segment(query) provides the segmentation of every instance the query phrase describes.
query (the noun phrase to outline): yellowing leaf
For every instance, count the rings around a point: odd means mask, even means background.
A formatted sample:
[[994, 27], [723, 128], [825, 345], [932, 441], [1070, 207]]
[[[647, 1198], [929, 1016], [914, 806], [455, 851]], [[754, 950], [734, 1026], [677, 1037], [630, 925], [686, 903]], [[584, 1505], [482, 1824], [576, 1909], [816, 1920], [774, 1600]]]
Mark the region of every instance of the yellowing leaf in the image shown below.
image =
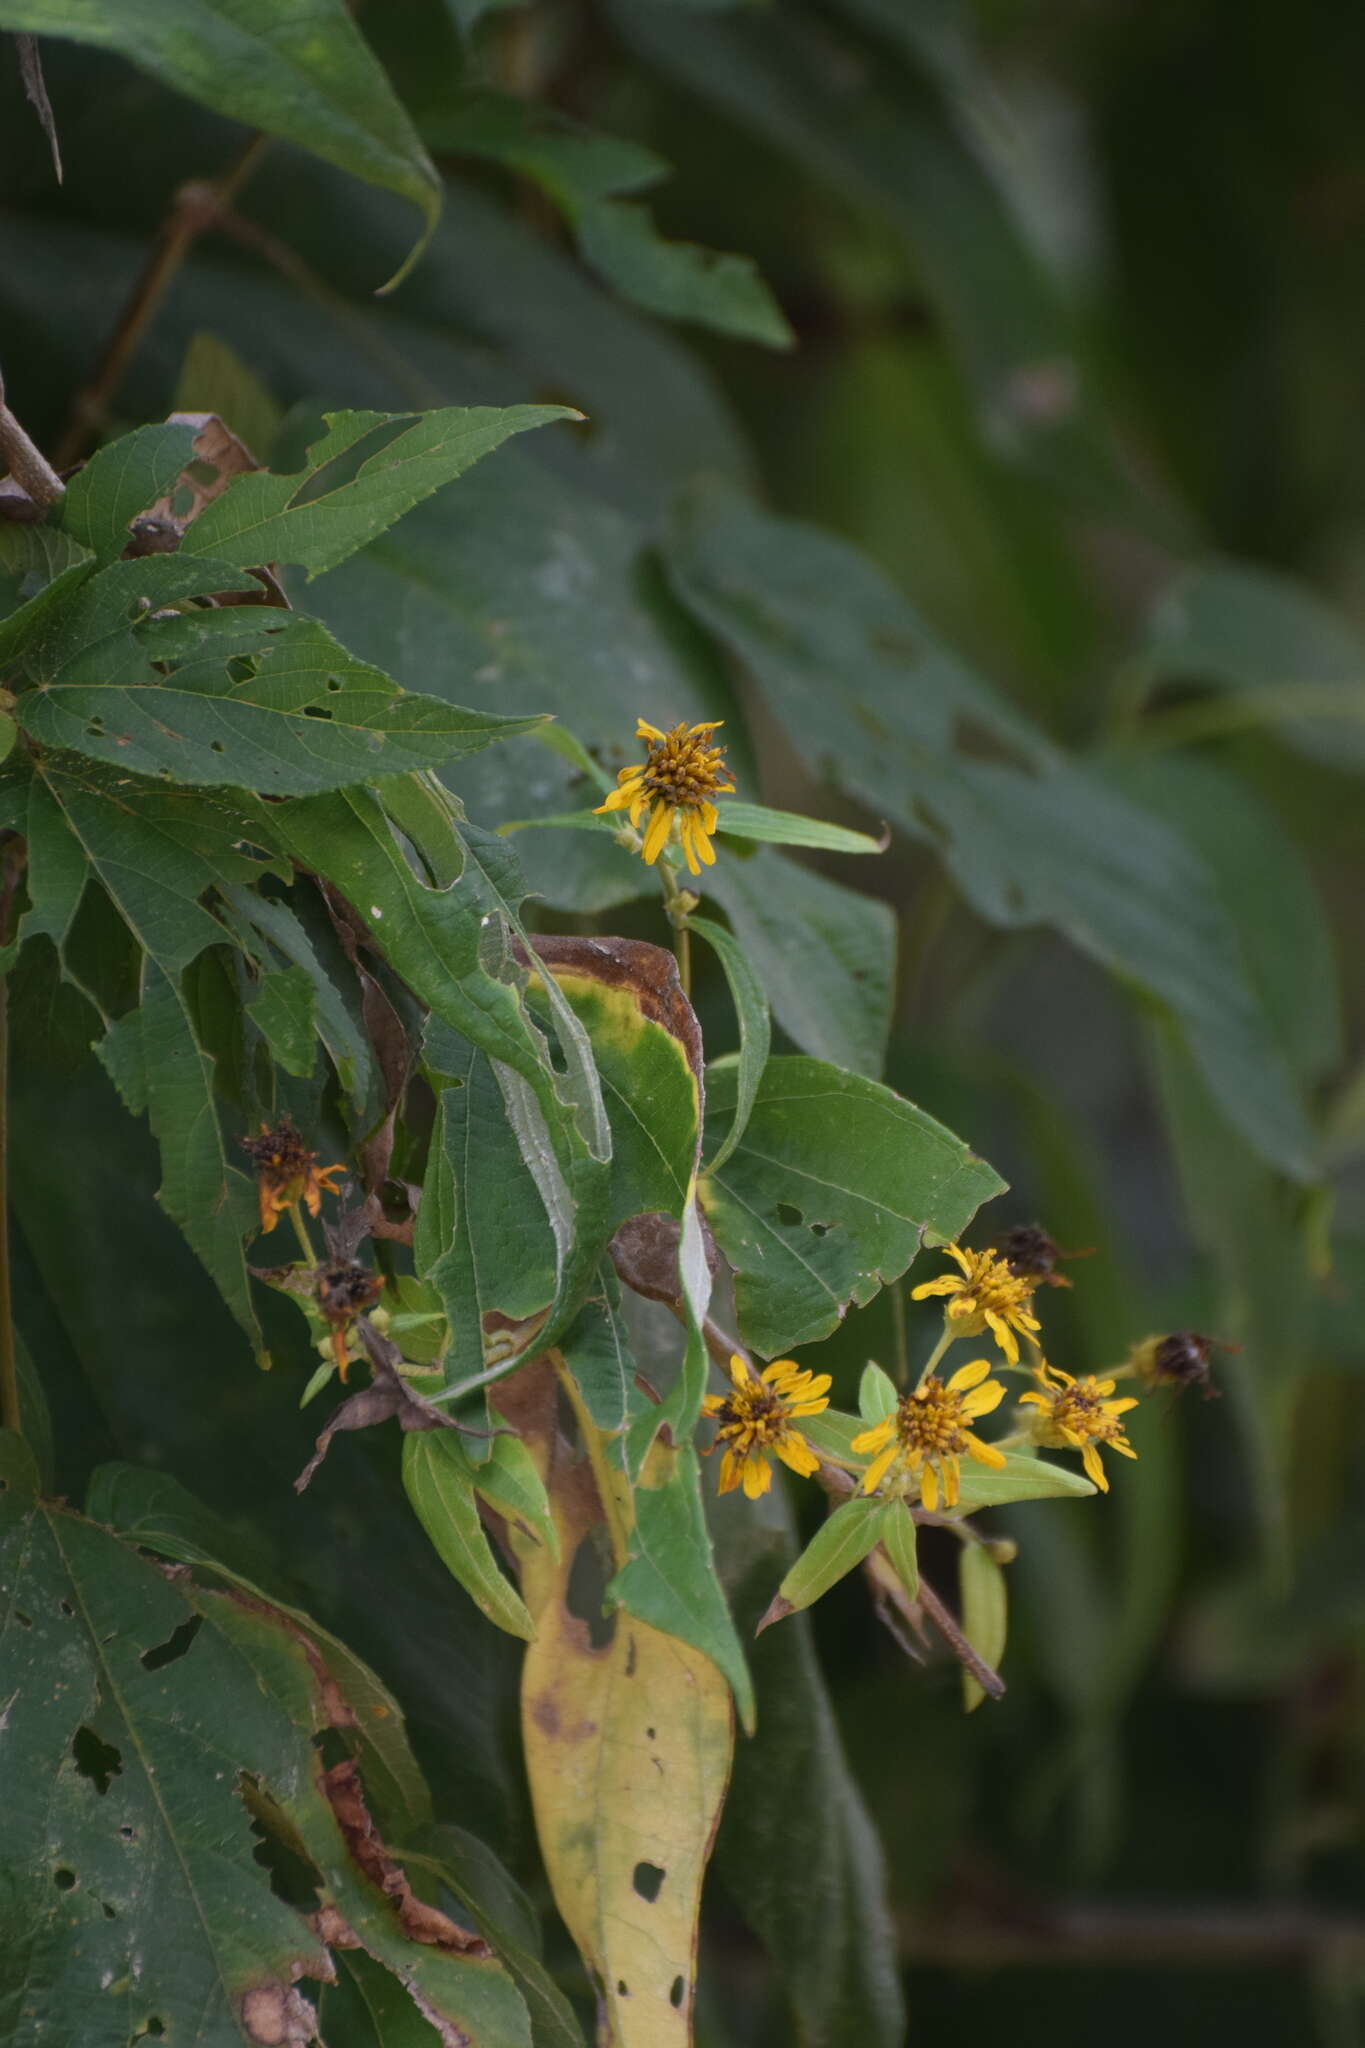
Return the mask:
[[580, 1547], [602, 1518], [589, 1468], [577, 1463], [555, 1427], [555, 1380], [548, 1364], [525, 1369], [500, 1390], [500, 1404], [522, 1434], [546, 1481], [560, 1534], [562, 1558], [514, 1536], [522, 1571], [522, 1591], [538, 1632], [526, 1652], [522, 1690], [523, 1737], [537, 1830], [556, 1905], [598, 1986], [601, 2048], [685, 2048], [691, 2041], [700, 1889], [729, 1774], [733, 1729], [728, 1689], [717, 1667], [695, 1649], [620, 1610], [611, 1620], [584, 1620], [581, 1597], [569, 1608], [570, 1578]]

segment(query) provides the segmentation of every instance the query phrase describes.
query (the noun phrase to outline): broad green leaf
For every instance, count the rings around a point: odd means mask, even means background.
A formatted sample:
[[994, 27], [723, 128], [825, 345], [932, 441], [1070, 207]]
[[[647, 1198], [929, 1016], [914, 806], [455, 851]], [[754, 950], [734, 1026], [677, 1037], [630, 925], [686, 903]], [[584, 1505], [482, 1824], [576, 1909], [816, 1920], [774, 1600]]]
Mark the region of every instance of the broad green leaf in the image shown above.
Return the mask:
[[848, 1761], [807, 1616], [797, 1615], [754, 1639], [754, 1631], [798, 1545], [789, 1493], [779, 1485], [753, 1503], [737, 1492], [707, 1500], [719, 1565], [755, 1675], [759, 1737], [739, 1744], [716, 1847], [716, 1874], [769, 1953], [790, 2020], [780, 2037], [832, 2048], [904, 2048], [906, 2024], [896, 1940], [886, 1899], [886, 1872], [881, 1843]]
[[592, 1292], [562, 1340], [560, 1350], [596, 1426], [608, 1435], [615, 1435], [639, 1409], [644, 1398], [635, 1385], [637, 1369], [621, 1307], [621, 1287], [614, 1270], [608, 1262], [600, 1269]]
[[91, 566], [87, 551], [57, 527], [7, 521], [0, 522], [0, 622], [4, 622], [45, 593], [60, 576], [68, 574], [67, 588], [74, 588]]
[[734, 1624], [715, 1571], [711, 1542], [701, 1498], [699, 1460], [690, 1442], [673, 1449], [655, 1443], [633, 1492], [635, 1520], [631, 1535], [631, 1555], [607, 1590], [633, 1616], [701, 1651], [723, 1674], [733, 1692], [741, 1725], [752, 1735], [755, 1713], [753, 1686]]
[[1207, 869], [1192, 848], [1160, 820], [1118, 796], [1100, 776], [1069, 760], [969, 674], [868, 562], [831, 537], [709, 494], [683, 520], [672, 557], [676, 582], [702, 617], [750, 667], [770, 704], [814, 769], [831, 771], [847, 792], [933, 845], [978, 913], [1000, 927], [1052, 924], [1096, 960], [1175, 1014], [1226, 1112], [1266, 1156], [1299, 1179], [1313, 1177], [1315, 1147], [1302, 1102], [1248, 977]]
[[[881, 1084], [806, 1057], [775, 1057], [766, 1067], [744, 1137], [721, 1171], [703, 1176], [699, 1192], [705, 1215], [734, 1272], [740, 1333], [761, 1356], [772, 1357], [830, 1334], [851, 1304], [863, 1305], [909, 1266], [927, 1229], [946, 1239], [957, 1239], [979, 1207], [1004, 1187], [991, 1168], [934, 1119]], [[727, 1059], [708, 1070], [707, 1121], [719, 1138], [735, 1113], [737, 1063]]]
[[721, 857], [708, 874], [708, 891], [725, 909], [734, 933], [764, 985], [777, 1022], [803, 1051], [875, 1077], [882, 1069], [891, 1019], [896, 947], [896, 919], [889, 905], [847, 888], [766, 848], [747, 859]]
[[711, 920], [695, 915], [688, 918], [687, 929], [704, 939], [719, 958], [730, 992], [739, 1028], [740, 1045], [737, 1063], [734, 1118], [717, 1151], [706, 1166], [712, 1173], [725, 1163], [743, 1136], [771, 1048], [771, 1025], [765, 989], [747, 954], [730, 931]]
[[168, 423], [141, 427], [99, 450], [69, 482], [59, 509], [59, 526], [80, 545], [91, 550], [100, 562], [116, 559], [128, 542], [130, 521], [170, 492], [190, 458], [196, 430], [192, 425]]
[[896, 1410], [899, 1397], [895, 1383], [881, 1366], [869, 1360], [860, 1378], [858, 1397], [859, 1412], [863, 1421], [870, 1424], [881, 1421]]
[[[1004, 1571], [985, 1547], [971, 1542], [962, 1546], [959, 1563], [962, 1625], [964, 1634], [986, 1664], [998, 1668], [1005, 1646], [1007, 1627], [1007, 1593]], [[962, 1673], [965, 1709], [970, 1713], [985, 1700], [985, 1693], [969, 1671]]]
[[397, 1865], [385, 1891], [353, 1858], [315, 1737], [344, 1719], [344, 1700], [324, 1684], [305, 1637], [285, 1612], [233, 1590], [211, 1591], [165, 1575], [107, 1529], [34, 1499], [19, 1458], [10, 1452], [0, 1502], [0, 1543], [12, 1622], [7, 1735], [0, 1748], [13, 1928], [3, 1967], [10, 2001], [44, 1984], [43, 2024], [92, 2048], [123, 2048], [131, 2033], [193, 2033], [210, 2048], [231, 2048], [245, 2036], [305, 2037], [310, 2015], [294, 1979], [332, 1970], [321, 1937], [300, 1913], [275, 1896], [255, 1854], [253, 1819], [289, 1840], [313, 1874], [324, 1919], [345, 1924], [426, 2010], [453, 2028], [525, 2045], [530, 2036], [519, 1996], [497, 1962], [413, 1940], [405, 1930], [407, 1891]]
[[44, 934], [61, 950], [92, 872], [79, 841], [69, 829], [64, 815], [39, 775], [20, 775], [15, 764], [15, 778], [7, 793], [7, 820], [24, 835], [26, 855], [25, 880], [28, 903], [8, 947], [0, 948], [0, 972], [8, 969], [24, 940]]
[[354, 411], [326, 415], [327, 433], [309, 448], [306, 468], [287, 477], [263, 471], [238, 476], [192, 525], [183, 542], [184, 551], [244, 567], [275, 560], [303, 565], [310, 578], [333, 568], [381, 534], [412, 507], [461, 474], [512, 436], [552, 421], [575, 417], [573, 410], [562, 406], [518, 406], [505, 408], [447, 408], [415, 415]]
[[901, 1501], [887, 1503], [880, 1529], [880, 1538], [906, 1594], [912, 1600], [918, 1596], [919, 1580], [916, 1526], [906, 1503]]
[[88, 1487], [84, 1511], [93, 1520], [114, 1529], [141, 1547], [213, 1575], [256, 1599], [267, 1600], [312, 1640], [356, 1717], [356, 1732], [367, 1791], [378, 1812], [406, 1836], [430, 1820], [431, 1799], [408, 1740], [403, 1711], [393, 1693], [347, 1645], [301, 1610], [279, 1599], [268, 1584], [269, 1567], [252, 1537], [225, 1523], [168, 1473], [151, 1471], [122, 1462], [98, 1466]]
[[644, 190], [667, 175], [668, 166], [644, 149], [590, 131], [524, 101], [483, 96], [423, 117], [423, 136], [434, 147], [501, 163], [537, 183], [570, 223], [583, 258], [619, 291], [648, 310], [777, 347], [790, 346], [792, 333], [777, 303], [751, 259], [663, 238], [646, 206], [626, 202], [617, 195]]
[[804, 1551], [782, 1579], [772, 1620], [810, 1606], [862, 1562], [880, 1539], [886, 1504], [881, 1499], [855, 1496], [835, 1507]]
[[368, 1043], [318, 954], [312, 937], [291, 905], [231, 883], [219, 889], [243, 948], [270, 962], [277, 956], [305, 974], [311, 986], [317, 1034], [331, 1059], [342, 1088], [356, 1105], [365, 1102], [371, 1076], [371, 1059]]
[[79, 0], [0, 0], [0, 27], [46, 36], [67, 37], [119, 54], [175, 90], [223, 114], [302, 146], [357, 176], [395, 192], [421, 209], [429, 235], [441, 208], [437, 176], [402, 107], [341, 0], [303, 0], [282, 14], [271, 0], [204, 0], [190, 19], [151, 0], [104, 0], [96, 7]]
[[274, 1061], [288, 1072], [303, 1079], [312, 1075], [316, 1064], [317, 1040], [314, 979], [302, 966], [292, 966], [284, 970], [265, 974], [254, 999], [246, 1005], [247, 1011], [264, 1036]]
[[1130, 690], [1162, 683], [1206, 683], [1233, 694], [1225, 707], [1196, 706], [1175, 714], [1206, 723], [1212, 731], [1269, 725], [1302, 754], [1337, 769], [1365, 770], [1365, 644], [1356, 625], [1304, 583], [1263, 568], [1228, 561], [1185, 570], [1161, 594], [1124, 679]]
[[443, 1562], [485, 1615], [499, 1627], [528, 1641], [534, 1638], [534, 1624], [516, 1590], [498, 1566], [478, 1513], [469, 1462], [457, 1445], [446, 1442], [453, 1431], [408, 1432], [403, 1439], [403, 1480], [410, 1502]]
[[518, 1323], [550, 1307], [556, 1289], [556, 1251], [549, 1221], [508, 1119], [502, 1092], [488, 1058], [449, 1028], [433, 1022], [426, 1034], [423, 1060], [437, 1094], [437, 1111], [413, 1242], [417, 1271], [438, 1289], [452, 1334], [444, 1369], [453, 1384], [481, 1370], [485, 1360], [485, 1316], [497, 1315]]
[[582, 1596], [569, 1594], [572, 1566], [601, 1515], [591, 1484], [571, 1483], [555, 1426], [555, 1380], [546, 1368], [537, 1383], [519, 1375], [514, 1420], [538, 1461], [560, 1523], [560, 1562], [542, 1545], [518, 1544], [523, 1590], [537, 1628], [522, 1670], [522, 1731], [538, 1839], [557, 1907], [600, 1992], [603, 2036], [620, 2048], [686, 2048], [692, 2037], [700, 1885], [728, 1779], [733, 1739], [731, 1709], [725, 1682], [715, 1663], [688, 1644], [619, 1609], [596, 1645], [580, 1617]]

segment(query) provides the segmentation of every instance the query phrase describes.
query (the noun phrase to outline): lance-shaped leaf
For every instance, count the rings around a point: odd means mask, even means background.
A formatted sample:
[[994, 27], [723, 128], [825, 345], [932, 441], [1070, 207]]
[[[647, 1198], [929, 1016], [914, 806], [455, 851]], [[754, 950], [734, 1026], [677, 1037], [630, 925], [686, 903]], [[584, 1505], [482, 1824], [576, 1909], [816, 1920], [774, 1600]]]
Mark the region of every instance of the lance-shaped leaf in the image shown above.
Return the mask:
[[702, 938], [718, 956], [728, 984], [738, 1023], [740, 1042], [736, 1071], [734, 1118], [719, 1147], [707, 1165], [712, 1173], [725, 1163], [743, 1135], [771, 1049], [771, 1021], [765, 988], [749, 957], [731, 932], [709, 919], [693, 915], [688, 920], [688, 929]]
[[381, 534], [414, 505], [460, 475], [511, 436], [552, 421], [580, 417], [570, 407], [518, 406], [503, 408], [446, 408], [417, 415], [354, 411], [326, 415], [327, 433], [310, 447], [307, 467], [286, 477], [263, 471], [238, 477], [193, 524], [182, 545], [186, 552], [246, 567], [268, 560], [300, 564], [311, 577], [329, 570]]
[[411, 1503], [442, 1560], [488, 1618], [509, 1633], [530, 1641], [534, 1633], [533, 1623], [513, 1585], [500, 1570], [478, 1512], [472, 1465], [453, 1438], [454, 1431], [408, 1432], [403, 1441], [403, 1481]]
[[[918, 1596], [919, 1580], [916, 1527], [906, 1502], [899, 1502], [890, 1505], [881, 1525], [880, 1538], [903, 1589], [911, 1600]], [[994, 1662], [983, 1650], [987, 1662]]]
[[524, 1750], [541, 1850], [559, 1911], [587, 1964], [600, 1994], [601, 2040], [615, 2048], [685, 2048], [691, 2042], [701, 1881], [725, 1790], [733, 1738], [729, 1697], [719, 1669], [699, 1651], [621, 1610], [604, 1627], [581, 1619], [582, 1595], [569, 1595], [574, 1566], [602, 1515], [591, 1477], [555, 1431], [555, 1380], [549, 1367], [528, 1368], [504, 1390], [508, 1411], [542, 1470], [560, 1529], [560, 1561], [539, 1545], [519, 1545], [523, 1592], [538, 1629], [525, 1657], [522, 1688]]
[[[9, 1615], [5, 1741], [0, 1744], [13, 1934], [0, 1964], [7, 2004], [19, 2012], [41, 1986], [45, 2026], [90, 2048], [123, 2048], [130, 2035], [192, 2036], [212, 2048], [248, 2041], [286, 2043], [310, 2039], [313, 2014], [295, 1979], [333, 1975], [326, 1942], [356, 1943], [387, 1968], [435, 2028], [529, 2048], [529, 2028], [518, 1992], [484, 1945], [417, 1898], [372, 1826], [346, 1738], [352, 1712], [315, 1648], [286, 1613], [237, 1590], [209, 1590], [167, 1575], [106, 1529], [36, 1499], [22, 1447], [9, 1437], [0, 1499], [0, 1549]], [[276, 1896], [256, 1856], [254, 1825], [287, 1841], [313, 1879], [318, 1899], [311, 1919]], [[336, 1730], [343, 1756], [328, 1768], [319, 1745], [325, 1729]]]
[[340, 0], [300, 0], [282, 12], [273, 0], [204, 0], [189, 23], [178, 9], [164, 10], [156, 0], [104, 0], [94, 9], [77, 0], [0, 0], [0, 27], [81, 41], [118, 53], [171, 88], [219, 112], [309, 149], [355, 176], [398, 193], [422, 210], [428, 234], [440, 211], [438, 178], [395, 92]]
[[731, 495], [694, 498], [680, 523], [672, 559], [676, 587], [749, 669], [810, 766], [938, 852], [978, 913], [1004, 928], [1051, 924], [1102, 965], [1171, 1011], [1227, 1115], [1268, 1160], [1300, 1179], [1315, 1174], [1314, 1143], [1302, 1100], [1250, 981], [1236, 937], [1207, 868], [1192, 847], [1159, 818], [1127, 801], [1084, 764], [1069, 759], [967, 669], [873, 566], [845, 544], [813, 528], [775, 520]]
[[[704, 1175], [699, 1194], [707, 1219], [734, 1272], [741, 1333], [753, 1349], [768, 1358], [829, 1335], [851, 1304], [862, 1305], [909, 1266], [928, 1228], [944, 1238], [957, 1239], [981, 1203], [999, 1193], [1005, 1183], [944, 1126], [881, 1084], [806, 1057], [776, 1057], [768, 1062], [744, 1136], [719, 1173]], [[734, 1113], [738, 1075], [733, 1060], [708, 1069], [707, 1118], [718, 1143]]]
[[[1003, 1568], [983, 1545], [967, 1544], [962, 1547], [959, 1564], [963, 1632], [980, 1657], [993, 1669], [998, 1668], [1005, 1647], [1007, 1630], [1007, 1590]], [[969, 1713], [979, 1706], [986, 1695], [970, 1672], [963, 1669], [964, 1705]]]
[[538, 720], [471, 711], [401, 689], [379, 670], [352, 657], [318, 622], [273, 608], [239, 606], [164, 616], [151, 607], [241, 583], [239, 573], [210, 562], [156, 556], [144, 562], [116, 563], [90, 580], [50, 633], [28, 647], [23, 662], [31, 687], [20, 694], [15, 713], [27, 733], [46, 746], [71, 750], [131, 772], [168, 777], [180, 783], [253, 789], [272, 795], [307, 794], [448, 761], [535, 726]]
[[888, 1505], [903, 1513], [900, 1502], [888, 1503], [877, 1497], [854, 1496], [836, 1507], [783, 1578], [777, 1595], [759, 1625], [760, 1630], [796, 1611], [807, 1608], [854, 1569], [880, 1541]]

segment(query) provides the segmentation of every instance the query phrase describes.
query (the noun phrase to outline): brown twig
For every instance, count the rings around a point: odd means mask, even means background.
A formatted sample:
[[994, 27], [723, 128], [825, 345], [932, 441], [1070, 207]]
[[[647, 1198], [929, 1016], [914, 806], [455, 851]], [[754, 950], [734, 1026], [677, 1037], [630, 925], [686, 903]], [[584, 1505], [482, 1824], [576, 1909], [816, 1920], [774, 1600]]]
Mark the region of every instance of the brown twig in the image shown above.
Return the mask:
[[259, 134], [251, 139], [221, 181], [193, 180], [180, 187], [88, 384], [77, 393], [57, 450], [58, 466], [64, 468], [77, 461], [108, 423], [112, 406], [130, 363], [179, 268], [200, 235], [209, 228], [255, 170], [271, 139]]
[[14, 481], [19, 484], [31, 500], [45, 511], [61, 499], [64, 489], [61, 479], [36, 447], [8, 407], [2, 375], [0, 375], [0, 456]]

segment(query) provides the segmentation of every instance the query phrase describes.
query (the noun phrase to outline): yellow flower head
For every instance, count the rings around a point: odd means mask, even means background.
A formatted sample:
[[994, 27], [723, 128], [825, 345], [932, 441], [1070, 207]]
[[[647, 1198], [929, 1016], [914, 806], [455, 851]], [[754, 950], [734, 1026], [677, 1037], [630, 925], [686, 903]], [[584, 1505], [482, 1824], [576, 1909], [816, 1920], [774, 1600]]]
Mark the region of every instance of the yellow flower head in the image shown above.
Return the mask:
[[318, 1169], [315, 1163], [317, 1155], [305, 1148], [301, 1136], [287, 1117], [272, 1129], [262, 1124], [261, 1136], [240, 1140], [254, 1167], [258, 1182], [261, 1232], [272, 1232], [281, 1214], [301, 1200], [315, 1218], [320, 1212], [322, 1192], [337, 1193], [332, 1177], [345, 1171], [341, 1163]]
[[993, 1469], [1005, 1465], [1004, 1453], [974, 1435], [968, 1425], [996, 1408], [1006, 1392], [1002, 1382], [989, 1379], [990, 1362], [980, 1358], [959, 1368], [946, 1383], [933, 1374], [899, 1401], [894, 1412], [851, 1441], [854, 1452], [876, 1452], [863, 1478], [864, 1492], [874, 1493], [897, 1461], [903, 1461], [911, 1480], [917, 1483], [923, 1506], [932, 1512], [937, 1508], [940, 1490], [947, 1509], [957, 1506], [960, 1488], [960, 1458], [964, 1454]]
[[1121, 1416], [1139, 1404], [1134, 1397], [1112, 1399], [1116, 1383], [1113, 1378], [1099, 1379], [1092, 1375], [1076, 1378], [1046, 1363], [1037, 1375], [1038, 1387], [1021, 1397], [1021, 1405], [1032, 1404], [1040, 1411], [1032, 1423], [1032, 1439], [1045, 1447], [1080, 1449], [1086, 1474], [1102, 1492], [1110, 1489], [1097, 1446], [1102, 1443], [1125, 1457], [1134, 1458], [1138, 1455], [1126, 1439]]
[[724, 1494], [742, 1484], [746, 1496], [754, 1500], [767, 1491], [771, 1483], [770, 1453], [803, 1477], [818, 1470], [819, 1458], [793, 1422], [822, 1412], [828, 1405], [829, 1374], [814, 1376], [790, 1360], [773, 1360], [758, 1377], [739, 1355], [732, 1355], [730, 1365], [732, 1388], [727, 1394], [707, 1396], [702, 1412], [717, 1419], [716, 1445], [724, 1445], [718, 1490]]
[[666, 733], [640, 718], [636, 736], [648, 742], [646, 763], [621, 770], [617, 787], [597, 809], [597, 814], [627, 809], [631, 825], [638, 830], [648, 813], [641, 852], [646, 863], [652, 865], [663, 851], [676, 818], [679, 839], [690, 874], [699, 875], [700, 863], [715, 864], [710, 838], [719, 824], [714, 796], [734, 791], [722, 749], [711, 744], [711, 736], [722, 721], [676, 725]]
[[1036, 1282], [1032, 1276], [1018, 1274], [992, 1249], [976, 1252], [950, 1243], [942, 1248], [959, 1264], [961, 1274], [949, 1274], [916, 1287], [911, 1294], [916, 1301], [931, 1296], [948, 1296], [945, 1313], [956, 1336], [977, 1336], [989, 1328], [1007, 1359], [1017, 1365], [1020, 1353], [1015, 1331], [1036, 1332], [1041, 1326], [1029, 1311]]

